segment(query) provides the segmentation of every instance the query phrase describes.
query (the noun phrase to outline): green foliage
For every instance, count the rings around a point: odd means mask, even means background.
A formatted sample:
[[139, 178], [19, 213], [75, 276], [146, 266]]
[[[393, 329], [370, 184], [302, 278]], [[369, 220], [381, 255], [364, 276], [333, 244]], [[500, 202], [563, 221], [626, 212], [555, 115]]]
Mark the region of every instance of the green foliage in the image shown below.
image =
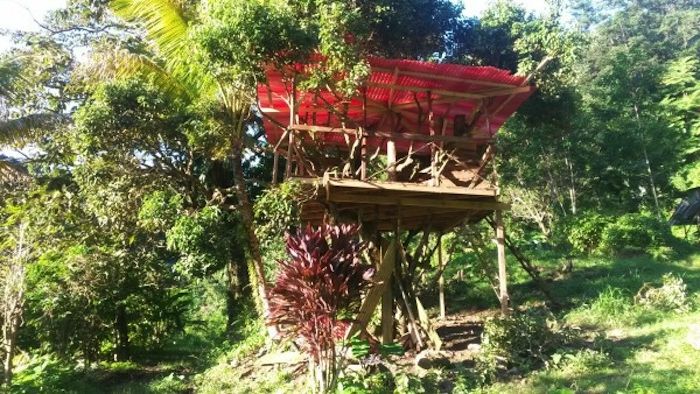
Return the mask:
[[658, 248], [671, 245], [673, 238], [669, 226], [649, 214], [626, 214], [617, 218], [606, 226], [603, 230], [600, 237], [600, 244], [597, 249], [600, 253], [611, 254], [631, 254], [648, 252], [653, 253], [659, 250]]
[[37, 356], [32, 356], [30, 359], [16, 375], [13, 380], [13, 384], [10, 390], [11, 393], [67, 393], [71, 391], [69, 383], [76, 380], [77, 373], [64, 363], [54, 356], [50, 355], [41, 355]]
[[618, 216], [604, 215], [597, 213], [586, 213], [565, 224], [567, 238], [566, 242], [571, 246], [574, 252], [581, 255], [597, 254], [602, 255], [632, 255], [645, 253], [661, 259], [672, 257], [681, 246], [672, 234], [669, 226], [649, 213], [629, 213]]
[[600, 246], [604, 230], [613, 221], [612, 217], [607, 216], [595, 213], [580, 216], [566, 227], [569, 227], [568, 236], [568, 241], [571, 245], [574, 251], [583, 254], [589, 254], [595, 251]]
[[589, 327], [595, 325], [602, 327], [618, 327], [622, 325], [637, 324], [654, 321], [660, 316], [654, 311], [638, 307], [628, 292], [619, 288], [608, 286], [594, 299], [571, 312], [567, 316], [567, 321], [577, 324]]
[[264, 67], [270, 62], [279, 62], [278, 66], [301, 60], [310, 55], [314, 42], [313, 36], [302, 19], [295, 16], [289, 4], [283, 1], [237, 0], [211, 1], [205, 6], [201, 7], [204, 13], [201, 17], [202, 23], [197, 29], [195, 36], [213, 73], [223, 80], [240, 84], [244, 89], [253, 90], [256, 82], [264, 79]]
[[584, 349], [582, 350], [577, 350], [571, 353], [567, 353], [561, 354], [557, 353], [553, 354], [550, 360], [547, 364], [547, 368], [555, 368], [565, 373], [574, 375], [588, 372], [595, 369], [603, 368], [609, 366], [612, 362], [609, 355], [602, 351], [590, 349]]
[[390, 372], [379, 372], [375, 373], [351, 373], [340, 376], [337, 391], [340, 394], [389, 394], [394, 392], [395, 385], [394, 378]]
[[492, 318], [485, 323], [482, 335], [482, 347], [477, 359], [477, 369], [485, 381], [491, 380], [500, 372], [515, 368], [520, 372], [527, 372], [544, 364], [559, 348], [573, 341], [572, 332], [555, 319], [551, 312], [543, 308], [532, 308], [521, 312], [515, 312], [510, 316], [503, 316]]
[[167, 230], [166, 236], [168, 249], [179, 253], [180, 257], [175, 266], [177, 271], [184, 275], [195, 277], [202, 277], [220, 269], [230, 261], [243, 261], [244, 256], [243, 245], [240, 235], [241, 230], [237, 228], [238, 220], [235, 215], [225, 212], [216, 206], [207, 206], [191, 215], [185, 214], [178, 217], [173, 226]]
[[277, 269], [277, 262], [285, 258], [286, 254], [284, 242], [284, 235], [300, 226], [299, 219], [301, 205], [305, 198], [303, 191], [303, 185], [297, 182], [287, 181], [275, 187], [269, 188], [260, 195], [255, 203], [254, 208], [256, 227], [256, 234], [259, 238], [261, 249], [265, 261], [273, 272]]
[[150, 231], [164, 231], [172, 227], [177, 219], [183, 208], [184, 201], [181, 195], [163, 191], [155, 191], [144, 198], [143, 202], [139, 211], [138, 216], [139, 224]]

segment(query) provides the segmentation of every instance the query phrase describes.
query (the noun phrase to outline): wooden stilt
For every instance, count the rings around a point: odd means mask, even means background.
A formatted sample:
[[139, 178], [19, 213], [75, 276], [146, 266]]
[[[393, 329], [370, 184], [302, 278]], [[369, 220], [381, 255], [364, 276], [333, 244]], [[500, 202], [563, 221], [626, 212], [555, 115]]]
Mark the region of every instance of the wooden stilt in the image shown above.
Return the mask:
[[272, 184], [275, 185], [278, 183], [278, 177], [279, 157], [279, 153], [275, 150], [273, 157], [273, 163], [272, 180]]
[[292, 166], [293, 158], [292, 160], [293, 151], [294, 137], [293, 139], [294, 133], [290, 132], [288, 136], [288, 142], [286, 162], [285, 176], [286, 180], [292, 176]]
[[396, 260], [397, 246], [397, 240], [392, 240], [387, 246], [376, 273], [373, 280], [375, 285], [371, 287], [363, 302], [355, 322], [347, 333], [346, 338], [350, 337], [355, 333], [366, 328], [368, 323], [371, 318], [374, 311], [379, 303], [388, 279], [392, 277], [394, 270], [394, 265]]
[[497, 247], [498, 267], [499, 289], [500, 294], [499, 298], [501, 306], [501, 312], [504, 314], [508, 314], [509, 301], [509, 297], [507, 289], [507, 275], [506, 268], [505, 245], [505, 234], [502, 214], [502, 210], [496, 210], [495, 213], [496, 235]]
[[442, 237], [438, 237], [438, 251], [439, 277], [439, 299], [440, 319], [444, 320], [446, 317], [445, 294], [444, 293], [444, 266], [442, 245], [441, 241]]
[[363, 135], [361, 138], [361, 146], [360, 150], [361, 158], [360, 179], [364, 181], [367, 179], [368, 155], [367, 146], [367, 138]]
[[393, 139], [389, 139], [387, 142], [387, 162], [388, 168], [387, 172], [390, 181], [394, 181], [397, 179], [396, 164], [396, 159], [397, 157], [396, 152], [396, 148], [395, 143]]
[[389, 344], [393, 342], [394, 322], [394, 305], [393, 282], [393, 276], [387, 279], [382, 297], [382, 313], [381, 317], [382, 337], [382, 344]]
[[[382, 302], [382, 344], [389, 344], [393, 342], [394, 336], [394, 300], [393, 283], [395, 272], [394, 275], [390, 276], [386, 281]], [[400, 242], [400, 220], [397, 218], [395, 225], [395, 241], [386, 247], [394, 248], [393, 256], [398, 256], [398, 246]], [[396, 261], [391, 264], [396, 267]], [[389, 251], [387, 251], [386, 255], [390, 256]]]

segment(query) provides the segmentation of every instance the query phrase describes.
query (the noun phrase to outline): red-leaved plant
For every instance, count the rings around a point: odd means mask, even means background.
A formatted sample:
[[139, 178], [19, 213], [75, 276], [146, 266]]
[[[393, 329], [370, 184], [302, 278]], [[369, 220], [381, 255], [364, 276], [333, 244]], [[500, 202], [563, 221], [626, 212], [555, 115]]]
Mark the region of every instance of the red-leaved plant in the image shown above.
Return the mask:
[[270, 307], [269, 324], [280, 326], [282, 335], [295, 339], [300, 338], [302, 346], [309, 356], [310, 366], [316, 388], [320, 393], [334, 389], [337, 376], [336, 359], [336, 342], [342, 338], [359, 308], [361, 291], [369, 285], [374, 270], [361, 262], [361, 253], [366, 246], [358, 237], [358, 225], [333, 226], [325, 224], [317, 228], [309, 226], [294, 233], [286, 235], [286, 244], [289, 260], [280, 262], [281, 268], [270, 294]]

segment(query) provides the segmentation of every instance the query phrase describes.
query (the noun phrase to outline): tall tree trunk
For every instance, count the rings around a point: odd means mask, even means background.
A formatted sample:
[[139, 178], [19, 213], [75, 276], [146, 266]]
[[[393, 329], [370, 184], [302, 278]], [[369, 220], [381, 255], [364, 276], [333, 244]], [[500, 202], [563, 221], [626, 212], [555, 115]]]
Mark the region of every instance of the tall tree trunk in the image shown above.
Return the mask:
[[257, 289], [260, 312], [265, 319], [269, 314], [268, 288], [265, 276], [265, 272], [260, 249], [259, 241], [255, 232], [254, 215], [252, 206], [247, 193], [242, 165], [242, 147], [240, 142], [234, 144], [232, 155], [232, 162], [235, 190], [238, 202], [238, 205], [248, 240], [249, 248], [253, 265], [257, 279]]
[[236, 270], [236, 264], [230, 260], [226, 267], [227, 281], [226, 307], [227, 311], [227, 325], [226, 330], [231, 334], [233, 327], [237, 313], [237, 306], [240, 300], [238, 277]]
[[4, 357], [3, 364], [3, 370], [4, 384], [8, 387], [12, 385], [13, 371], [13, 360], [16, 350], [16, 340], [23, 313], [24, 301], [25, 271], [25, 264], [27, 256], [27, 249], [25, 243], [25, 234], [26, 224], [21, 224], [18, 230], [19, 234], [15, 248], [9, 262], [4, 278], [2, 300], [2, 315], [0, 318], [2, 321], [2, 337]]
[[128, 324], [126, 307], [123, 303], [119, 303], [117, 306], [115, 322], [115, 328], [117, 335], [117, 342], [116, 361], [125, 361], [129, 359], [129, 341]]
[[230, 333], [232, 329], [242, 305], [247, 297], [252, 295], [249, 288], [250, 283], [249, 278], [248, 266], [245, 261], [238, 261], [232, 260], [226, 265], [227, 281], [227, 329]]
[[653, 197], [655, 206], [657, 219], [661, 220], [661, 212], [656, 188], [654, 180], [654, 176], [651, 167], [650, 161], [648, 155], [646, 144], [646, 140], [642, 132], [641, 122], [638, 105], [635, 102], [634, 107], [635, 115], [637, 123], [639, 130], [638, 129], [642, 143], [643, 153], [647, 172]]
[[570, 181], [569, 188], [569, 196], [570, 200], [571, 212], [575, 216], [577, 212], [577, 199], [576, 184], [575, 180], [576, 180], [573, 168], [573, 164], [571, 160], [567, 157], [565, 157], [565, 163], [569, 171], [569, 178], [570, 176], [569, 183]]
[[9, 321], [3, 322], [5, 323], [3, 339], [4, 339], [4, 364], [3, 362], [4, 380], [5, 384], [9, 387], [12, 383], [13, 373], [13, 360], [16, 350], [16, 342], [17, 334], [20, 324], [20, 313], [13, 313]]

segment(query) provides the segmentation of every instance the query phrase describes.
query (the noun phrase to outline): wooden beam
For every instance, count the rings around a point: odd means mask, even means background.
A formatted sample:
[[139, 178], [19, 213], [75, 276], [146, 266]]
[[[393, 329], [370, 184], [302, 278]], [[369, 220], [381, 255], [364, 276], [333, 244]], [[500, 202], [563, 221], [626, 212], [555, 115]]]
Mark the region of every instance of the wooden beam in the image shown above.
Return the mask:
[[353, 135], [364, 135], [368, 137], [387, 138], [391, 138], [397, 140], [408, 140], [426, 142], [441, 142], [452, 143], [475, 144], [488, 144], [493, 142], [493, 138], [488, 137], [484, 138], [471, 138], [464, 136], [436, 135], [433, 136], [419, 133], [399, 133], [376, 131], [363, 130], [354, 128], [330, 127], [310, 125], [294, 125], [290, 128], [297, 131], [304, 131], [314, 133], [337, 133]]
[[[377, 182], [363, 181], [351, 179], [329, 179], [321, 181], [326, 184], [334, 188], [349, 189], [362, 189], [380, 191], [416, 192], [430, 193], [430, 195], [435, 194], [453, 195], [453, 199], [459, 196], [495, 197], [498, 193], [493, 189], [469, 189], [461, 187], [444, 186], [438, 187], [434, 187], [412, 183], [400, 182]], [[319, 179], [307, 179], [305, 183], [315, 183]]]
[[384, 288], [393, 274], [396, 257], [396, 240], [394, 239], [389, 242], [384, 255], [373, 278], [374, 285], [369, 290], [361, 305], [360, 310], [356, 319], [346, 334], [346, 338], [350, 338], [355, 333], [366, 328], [384, 292]]
[[400, 198], [384, 197], [368, 195], [331, 194], [328, 201], [336, 202], [355, 203], [359, 203], [379, 205], [390, 205], [449, 209], [470, 211], [468, 210], [483, 210], [487, 211], [496, 210], [504, 210], [509, 209], [509, 205], [504, 203], [496, 202], [469, 201], [463, 200], [444, 200], [432, 198]]

